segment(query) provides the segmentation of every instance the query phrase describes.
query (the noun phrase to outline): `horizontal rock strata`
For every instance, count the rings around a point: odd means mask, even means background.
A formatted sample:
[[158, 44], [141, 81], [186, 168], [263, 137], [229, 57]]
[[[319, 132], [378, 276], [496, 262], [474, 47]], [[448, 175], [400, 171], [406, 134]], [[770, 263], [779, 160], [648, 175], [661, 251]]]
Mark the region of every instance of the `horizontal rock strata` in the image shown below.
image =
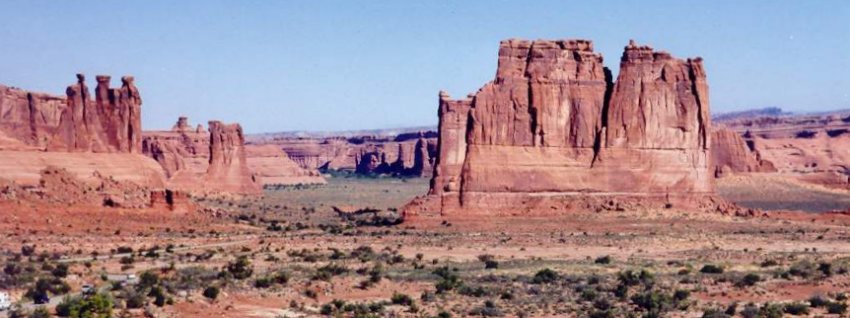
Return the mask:
[[460, 215], [479, 214], [522, 214], [541, 209], [561, 209], [582, 197], [633, 198], [661, 206], [676, 204], [697, 205], [701, 198], [712, 198], [714, 194], [713, 176], [709, 161], [710, 127], [708, 88], [701, 58], [683, 60], [632, 42], [624, 49], [616, 82], [604, 66], [602, 56], [593, 51], [593, 44], [586, 40], [531, 41], [507, 40], [500, 43], [496, 78], [465, 99], [452, 99], [443, 91], [439, 97], [439, 137], [438, 152], [429, 196], [408, 206], [407, 216], [419, 214]]

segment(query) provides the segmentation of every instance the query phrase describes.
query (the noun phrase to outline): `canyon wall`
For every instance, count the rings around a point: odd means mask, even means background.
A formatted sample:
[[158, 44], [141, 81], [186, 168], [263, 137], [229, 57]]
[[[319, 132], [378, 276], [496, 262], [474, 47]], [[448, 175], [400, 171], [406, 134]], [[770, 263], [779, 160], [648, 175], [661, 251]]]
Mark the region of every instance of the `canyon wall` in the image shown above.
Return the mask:
[[415, 132], [398, 134], [387, 136], [360, 135], [356, 136], [305, 137], [283, 136], [262, 139], [256, 138], [249, 143], [255, 145], [274, 145], [280, 148], [295, 162], [304, 169], [311, 170], [351, 172], [362, 175], [388, 175], [406, 177], [430, 177], [433, 171], [432, 166], [436, 158], [437, 140], [434, 132]]
[[633, 198], [639, 201], [660, 206], [681, 205], [697, 205], [714, 197], [714, 179], [709, 165], [710, 127], [707, 79], [700, 58], [683, 60], [632, 42], [626, 47], [621, 59], [619, 77], [614, 81], [600, 54], [594, 52], [592, 42], [585, 40], [534, 41], [507, 40], [500, 43], [496, 78], [466, 99], [454, 100], [442, 91], [439, 98], [439, 141], [431, 188], [427, 197], [408, 206], [407, 217], [419, 214], [459, 215], [480, 214], [520, 214], [567, 208], [575, 202], [591, 197]]

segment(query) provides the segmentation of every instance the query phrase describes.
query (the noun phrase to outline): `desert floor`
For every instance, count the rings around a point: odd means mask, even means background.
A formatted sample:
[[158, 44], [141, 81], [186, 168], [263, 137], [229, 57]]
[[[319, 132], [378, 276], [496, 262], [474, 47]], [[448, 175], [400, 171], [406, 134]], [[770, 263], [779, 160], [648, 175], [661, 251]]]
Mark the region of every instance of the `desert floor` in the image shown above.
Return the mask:
[[[720, 317], [728, 313], [748, 317], [788, 314], [826, 315], [845, 312], [850, 270], [850, 215], [822, 212], [850, 207], [850, 193], [811, 186], [770, 175], [728, 177], [718, 181], [718, 193], [745, 206], [769, 210], [755, 218], [673, 210], [582, 213], [549, 218], [519, 218], [454, 222], [419, 222], [380, 226], [340, 219], [335, 210], [371, 209], [394, 212], [413, 197], [427, 192], [427, 179], [378, 179], [333, 177], [327, 185], [270, 187], [262, 198], [237, 199], [199, 198], [198, 205], [225, 211], [221, 216], [110, 209], [48, 208], [7, 201], [0, 206], [0, 225], [3, 273], [0, 282], [26, 310], [36, 308], [23, 296], [40, 278], [50, 282], [51, 308], [62, 301], [63, 294], [78, 296], [81, 284], [94, 284], [114, 301], [114, 316], [201, 317], [236, 317], [367, 316], [424, 317], [502, 316], [547, 317], [576, 316], [610, 317], [651, 315], [697, 317], [707, 313]], [[117, 274], [136, 274], [141, 280], [124, 286], [115, 283]], [[215, 299], [203, 296], [212, 286], [221, 291]], [[65, 277], [55, 271], [64, 263], [70, 267]]]

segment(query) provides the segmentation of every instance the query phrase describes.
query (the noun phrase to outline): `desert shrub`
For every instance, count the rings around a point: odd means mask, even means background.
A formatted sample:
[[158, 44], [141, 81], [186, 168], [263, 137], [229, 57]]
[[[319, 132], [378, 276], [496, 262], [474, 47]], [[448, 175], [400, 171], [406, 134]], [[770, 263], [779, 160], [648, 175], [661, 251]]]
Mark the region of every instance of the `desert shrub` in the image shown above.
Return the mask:
[[758, 311], [757, 315], [754, 317], [773, 318], [779, 318], [783, 317], [784, 308], [782, 305], [778, 304], [769, 303], [765, 303]]
[[645, 286], [650, 287], [654, 284], [655, 279], [655, 275], [645, 269], [643, 269], [638, 272], [633, 270], [628, 270], [618, 273], [618, 279], [621, 285], [626, 286], [636, 286], [641, 284]]
[[560, 275], [555, 271], [548, 268], [544, 268], [536, 273], [533, 278], [532, 281], [533, 284], [548, 284], [554, 282], [558, 279]]
[[819, 271], [825, 276], [831, 276], [833, 273], [832, 264], [827, 262], [821, 262], [818, 266], [818, 271]]
[[414, 300], [409, 296], [405, 294], [399, 293], [394, 293], [391, 298], [391, 302], [395, 305], [399, 305], [410, 306], [414, 304]]
[[52, 316], [51, 315], [48, 309], [43, 306], [37, 306], [33, 311], [33, 312], [28, 315], [28, 318], [49, 318]]
[[218, 274], [215, 270], [200, 266], [194, 266], [177, 269], [175, 273], [168, 280], [161, 282], [171, 290], [197, 290], [207, 286], [217, 278]]
[[134, 248], [123, 246], [117, 248], [116, 253], [121, 254], [133, 253], [133, 249]]
[[809, 312], [809, 305], [799, 302], [793, 302], [795, 303], [790, 303], [785, 305], [783, 309], [784, 312], [789, 314], [796, 315], [801, 315], [808, 314]]
[[480, 255], [479, 254], [478, 259], [485, 264], [485, 269], [494, 269], [498, 268], [499, 264], [497, 260], [496, 262], [494, 255], [485, 254], [484, 255]]
[[21, 255], [25, 256], [26, 257], [31, 256], [35, 253], [36, 247], [35, 245], [22, 245], [21, 248]]
[[227, 272], [231, 274], [235, 279], [241, 280], [246, 279], [252, 276], [253, 272], [253, 267], [250, 260], [245, 256], [239, 256], [235, 261], [231, 262], [226, 266]]
[[743, 287], [744, 286], [753, 286], [762, 280], [761, 276], [757, 274], [753, 273], [748, 273], [739, 280], [738, 285]]
[[769, 267], [778, 266], [779, 264], [779, 262], [773, 259], [767, 259], [763, 261], [760, 264], [761, 267]]
[[491, 292], [482, 286], [469, 286], [465, 285], [458, 288], [458, 294], [473, 297], [481, 297], [490, 296]]
[[332, 263], [321, 267], [319, 267], [313, 277], [314, 280], [321, 280], [328, 281], [334, 276], [342, 275], [346, 273], [350, 270], [343, 265], [339, 265], [334, 263]]
[[705, 264], [700, 270], [701, 273], [712, 274], [721, 274], [725, 271], [724, 270], [721, 266], [719, 266], [712, 264]]
[[375, 259], [375, 253], [373, 249], [369, 246], [360, 246], [354, 250], [350, 253], [351, 257], [356, 258], [362, 262], [366, 262]]
[[272, 287], [273, 283], [272, 279], [268, 277], [263, 277], [255, 280], [254, 285], [257, 288], [262, 288], [260, 289]]
[[759, 316], [760, 310], [757, 306], [751, 303], [748, 304], [744, 306], [744, 307], [740, 313], [742, 317], [747, 318], [755, 318]]
[[64, 263], [59, 263], [51, 272], [55, 277], [60, 278], [66, 278], [69, 272], [69, 267], [68, 265]]
[[438, 276], [439, 279], [435, 286], [437, 293], [443, 293], [447, 291], [450, 291], [463, 285], [460, 278], [455, 271], [446, 266], [434, 269], [433, 274]]
[[141, 289], [150, 288], [160, 283], [160, 279], [158, 274], [152, 271], [146, 271], [141, 273], [139, 277], [139, 282], [138, 287]]
[[820, 295], [816, 295], [809, 298], [809, 303], [812, 307], [817, 308], [825, 306], [830, 301], [824, 297]]
[[673, 299], [677, 302], [681, 302], [687, 300], [690, 296], [690, 291], [681, 289], [679, 289], [675, 291], [673, 295]]
[[724, 311], [719, 309], [714, 308], [710, 308], [703, 311], [702, 318], [730, 318], [731, 316]]
[[123, 298], [125, 299], [125, 303], [127, 308], [132, 309], [143, 308], [147, 303], [147, 298], [145, 294], [141, 291], [136, 290], [132, 288], [126, 288], [123, 293]]
[[631, 299], [632, 303], [642, 309], [651, 313], [659, 313], [667, 311], [674, 307], [674, 300], [668, 295], [659, 291], [648, 290], [635, 295]]
[[209, 299], [214, 300], [218, 297], [220, 293], [220, 289], [218, 287], [214, 286], [208, 286], [203, 292], [203, 296]]
[[99, 293], [86, 298], [76, 297], [66, 297], [56, 308], [57, 315], [62, 317], [81, 318], [107, 318], [112, 316], [113, 301], [108, 294]]
[[595, 259], [594, 263], [597, 264], [610, 264], [612, 261], [613, 260], [611, 256], [609, 255], [604, 255], [606, 256], [602, 256]]
[[803, 260], [793, 264], [788, 270], [788, 275], [795, 276], [803, 278], [809, 278], [815, 274], [815, 268], [814, 264], [807, 260]]
[[499, 317], [504, 316], [502, 311], [493, 301], [487, 300], [482, 306], [474, 308], [469, 314], [472, 315], [486, 317]]
[[831, 314], [845, 314], [847, 311], [848, 305], [842, 302], [829, 302], [824, 306], [826, 306], [827, 312]]

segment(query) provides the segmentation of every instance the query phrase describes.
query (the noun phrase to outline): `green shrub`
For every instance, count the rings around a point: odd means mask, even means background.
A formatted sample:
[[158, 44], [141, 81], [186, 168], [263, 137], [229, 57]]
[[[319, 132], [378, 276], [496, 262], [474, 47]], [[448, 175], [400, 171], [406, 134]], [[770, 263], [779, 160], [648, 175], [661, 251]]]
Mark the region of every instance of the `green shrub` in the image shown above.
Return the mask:
[[56, 308], [57, 315], [62, 317], [79, 318], [109, 318], [112, 314], [113, 303], [111, 297], [107, 294], [98, 293], [87, 298], [73, 297], [66, 297]]

